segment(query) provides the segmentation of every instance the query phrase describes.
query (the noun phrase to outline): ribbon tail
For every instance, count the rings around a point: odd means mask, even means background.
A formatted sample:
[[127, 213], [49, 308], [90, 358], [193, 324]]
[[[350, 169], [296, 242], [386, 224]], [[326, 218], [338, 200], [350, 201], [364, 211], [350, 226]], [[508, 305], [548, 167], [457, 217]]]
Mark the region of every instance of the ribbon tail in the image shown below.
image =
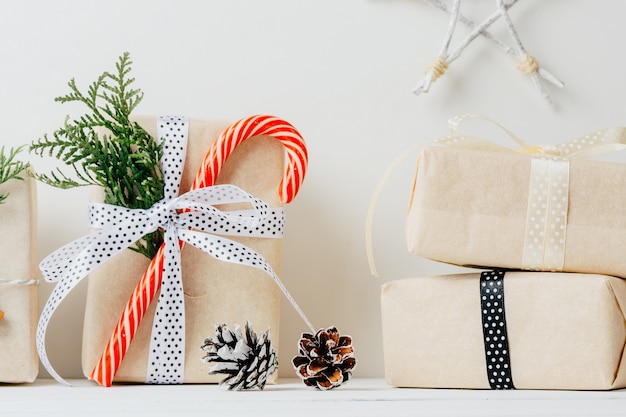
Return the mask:
[[375, 209], [377, 203], [380, 195], [389, 177], [398, 165], [409, 155], [416, 150], [424, 146], [423, 142], [411, 147], [395, 158], [384, 172], [377, 185], [370, 201], [366, 218], [365, 233], [365, 237], [366, 251], [370, 272], [374, 277], [379, 278], [379, 274], [375, 262], [372, 233]]
[[[90, 272], [130, 246], [144, 235], [153, 231], [143, 211], [137, 211], [128, 219], [117, 224], [113, 227], [90, 234], [74, 241], [62, 247], [45, 258], [40, 264], [40, 268], [47, 281], [59, 281], [45, 305], [40, 317], [36, 333], [36, 345], [41, 362], [53, 378], [63, 384], [68, 385], [53, 368], [49, 360], [45, 347], [45, 337], [48, 325], [53, 314], [64, 299]], [[131, 224], [145, 226], [131, 228]], [[122, 238], [120, 231], [127, 231]]]
[[165, 232], [164, 273], [161, 283], [161, 290], [157, 302], [151, 337], [146, 383], [153, 384], [182, 384], [184, 377], [185, 347], [185, 315], [184, 296], [182, 280], [181, 253], [175, 226], [169, 226]]
[[284, 295], [309, 328], [313, 334], [316, 330], [292, 296], [274, 271], [271, 266], [262, 256], [246, 246], [227, 238], [214, 236], [210, 234], [188, 230], [179, 231], [179, 239], [192, 245], [202, 251], [221, 261], [237, 264], [241, 264], [254, 267], [263, 271], [271, 277]]
[[36, 346], [41, 363], [50, 375], [58, 382], [67, 386], [72, 386], [58, 374], [50, 362], [45, 345], [47, 328], [52, 316], [60, 304], [82, 279], [86, 277], [91, 268], [85, 270], [83, 266], [89, 263], [90, 255], [86, 248], [83, 253], [76, 257], [73, 264], [67, 269], [65, 274], [54, 288], [44, 307], [40, 316], [36, 332]]
[[60, 280], [72, 266], [75, 261], [86, 249], [100, 238], [102, 234], [94, 233], [79, 238], [63, 246], [47, 256], [40, 262], [39, 269], [47, 282], [55, 282]]
[[38, 324], [36, 332], [36, 345], [41, 363], [50, 375], [52, 377], [58, 382], [67, 386], [72, 386], [58, 374], [51, 364], [45, 348], [45, 341], [48, 324], [52, 315], [58, 306], [58, 303], [52, 302], [50, 300], [59, 300], [59, 302], [65, 297], [66, 293], [60, 289], [60, 285], [56, 285], [51, 295], [51, 296], [46, 303], [42, 311]]

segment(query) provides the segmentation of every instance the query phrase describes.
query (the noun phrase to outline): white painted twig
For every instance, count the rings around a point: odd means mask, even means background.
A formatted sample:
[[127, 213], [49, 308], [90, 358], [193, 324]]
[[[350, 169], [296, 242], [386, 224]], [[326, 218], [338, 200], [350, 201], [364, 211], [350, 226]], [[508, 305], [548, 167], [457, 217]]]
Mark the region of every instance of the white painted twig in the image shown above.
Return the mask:
[[[466, 47], [484, 31], [503, 15], [500, 10], [493, 13], [478, 26], [469, 33], [464, 40], [462, 40], [452, 53], [449, 59], [449, 63], [457, 59], [461, 54]], [[516, 4], [518, 0], [510, 0], [505, 3], [505, 11], [511, 7]]]
[[[550, 96], [540, 81], [538, 74], [539, 66], [534, 57], [527, 52], [521, 41], [505, 6], [504, 0], [495, 0], [498, 6], [509, 31], [517, 47], [518, 69], [524, 73], [530, 76], [535, 85], [544, 99], [548, 104], [552, 104]], [[559, 86], [560, 81], [553, 79], [559, 82], [555, 85]]]
[[[460, 0], [454, 0], [448, 30], [442, 47], [439, 55], [436, 59], [434, 63], [427, 67], [427, 72], [424, 78], [418, 83], [413, 92], [417, 95], [423, 92], [428, 92], [431, 83], [441, 76], [450, 64], [460, 56], [462, 52], [474, 39], [480, 35], [499, 18], [503, 15], [500, 9], [493, 13], [478, 26], [473, 29], [459, 44], [449, 55], [447, 51], [456, 23], [459, 19]], [[510, 0], [504, 4], [504, 9], [506, 10], [514, 5], [519, 0]]]
[[[515, 55], [515, 52], [512, 47], [511, 47], [494, 36], [488, 30], [483, 30], [480, 34], [484, 37], [495, 43], [499, 47], [505, 52], [510, 54]], [[450, 13], [448, 6], [440, 0], [422, 0], [426, 3], [437, 8], [438, 9], [447, 13]], [[476, 26], [476, 22], [468, 18], [463, 14], [459, 12], [458, 20], [462, 23], [469, 27], [470, 29], [474, 29]]]
[[448, 49], [455, 29], [460, 7], [460, 0], [454, 0], [452, 7], [450, 22], [437, 58], [427, 69], [425, 76], [419, 84], [415, 88], [413, 93], [418, 94], [422, 92], [426, 93], [429, 91], [431, 83], [441, 76], [446, 71], [448, 62], [447, 58], [448, 54]]

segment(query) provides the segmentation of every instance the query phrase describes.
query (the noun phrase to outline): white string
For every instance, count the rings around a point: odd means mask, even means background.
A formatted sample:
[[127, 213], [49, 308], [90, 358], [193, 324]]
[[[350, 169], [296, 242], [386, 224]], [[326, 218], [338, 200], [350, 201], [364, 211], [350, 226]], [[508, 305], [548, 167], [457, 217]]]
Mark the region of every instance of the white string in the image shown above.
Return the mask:
[[39, 284], [39, 280], [34, 279], [26, 280], [12, 280], [0, 279], [0, 284], [17, 285], [28, 285]]

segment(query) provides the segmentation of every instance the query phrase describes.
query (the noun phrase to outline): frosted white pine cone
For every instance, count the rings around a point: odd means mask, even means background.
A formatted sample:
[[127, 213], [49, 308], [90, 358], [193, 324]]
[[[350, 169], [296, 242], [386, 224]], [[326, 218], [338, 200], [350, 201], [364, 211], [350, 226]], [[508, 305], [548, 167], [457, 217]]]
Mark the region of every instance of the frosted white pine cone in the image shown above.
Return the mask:
[[205, 339], [202, 349], [206, 352], [202, 360], [213, 364], [209, 370], [209, 374], [226, 374], [226, 378], [220, 381], [220, 385], [227, 385], [229, 390], [245, 390], [257, 388], [263, 389], [268, 377], [275, 372], [277, 365], [277, 357], [276, 352], [272, 344], [269, 330], [257, 336], [250, 324], [246, 322], [244, 333], [238, 324], [232, 331], [226, 323], [222, 323], [215, 326], [215, 337]]

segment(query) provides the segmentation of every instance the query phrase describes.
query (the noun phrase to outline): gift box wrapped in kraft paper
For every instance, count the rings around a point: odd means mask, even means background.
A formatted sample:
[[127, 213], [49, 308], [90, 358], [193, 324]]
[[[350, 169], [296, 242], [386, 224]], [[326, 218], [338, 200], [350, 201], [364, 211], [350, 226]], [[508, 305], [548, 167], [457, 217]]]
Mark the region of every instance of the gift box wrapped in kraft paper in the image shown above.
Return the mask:
[[[203, 353], [201, 347], [205, 338], [213, 334], [216, 324], [243, 325], [248, 322], [260, 333], [270, 328], [272, 340], [277, 341], [279, 336], [279, 309], [281, 292], [268, 273], [260, 269], [216, 259], [191, 245], [186, 245], [182, 251], [182, 286], [184, 290], [184, 318], [185, 322], [184, 365], [184, 383], [211, 383], [220, 381], [224, 375], [209, 375], [209, 365], [201, 360]], [[85, 375], [93, 379], [102, 372], [100, 360], [106, 359], [107, 344], [118, 322], [124, 324], [120, 316], [144, 272], [150, 268], [150, 260], [127, 248], [114, 258], [90, 273], [84, 323], [82, 363]], [[280, 208], [282, 201], [278, 191], [285, 171], [285, 144], [278, 140], [279, 134], [250, 137], [238, 145], [222, 144], [219, 153], [229, 153], [223, 166], [219, 168], [216, 184], [233, 184], [266, 204], [271, 208]], [[115, 373], [114, 382], [139, 382], [168, 383], [167, 379], [161, 381], [150, 379], [148, 368], [151, 345], [151, 334], [157, 308], [154, 301], [147, 310], [121, 363]], [[221, 121], [189, 119], [189, 137], [180, 192], [192, 190], [207, 151], [230, 124]], [[277, 232], [248, 236], [244, 234], [227, 237], [246, 246], [265, 259], [276, 273], [280, 271], [281, 241]], [[152, 136], [157, 137], [157, 120], [153, 117], [135, 118]], [[265, 122], [261, 120], [239, 128], [232, 134], [237, 135]], [[272, 383], [276, 377], [274, 373], [267, 381]], [[237, 207], [243, 211], [247, 206]]]
[[35, 333], [38, 315], [37, 225], [36, 202], [36, 182], [25, 173], [21, 175], [22, 180], [12, 179], [0, 185], [0, 195], [8, 195], [0, 208], [0, 245], [0, 383], [29, 383], [35, 380], [38, 374], [39, 362], [35, 345]]
[[[110, 386], [114, 381], [165, 384], [217, 382], [224, 377], [211, 374], [214, 368], [205, 354], [207, 340], [219, 330], [231, 326], [236, 329], [232, 336], [224, 336], [224, 343], [237, 339], [246, 345], [232, 351], [227, 369], [245, 372], [246, 387], [262, 387], [274, 377], [276, 350], [270, 342], [279, 334], [279, 294], [288, 292], [277, 276], [284, 222], [283, 205], [292, 202], [304, 178], [308, 159], [304, 140], [291, 124], [274, 116], [254, 115], [231, 124], [176, 116], [142, 117], [128, 127], [163, 145], [159, 173], [163, 179], [163, 195], [148, 208], [133, 208], [93, 201], [88, 206], [88, 219], [92, 232], [58, 249], [46, 257], [39, 265], [45, 279], [56, 284], [42, 311], [37, 328], [36, 343], [40, 361], [54, 379], [67, 384], [49, 360], [45, 343], [48, 325], [55, 311], [76, 285], [89, 276], [84, 325], [82, 364], [87, 377], [104, 386]], [[158, 243], [144, 256], [131, 250], [140, 241]], [[105, 141], [106, 131], [95, 137]], [[246, 335], [238, 335], [245, 325]], [[258, 338], [252, 328], [263, 333]]]
[[418, 158], [406, 227], [406, 238], [409, 251], [419, 256], [438, 261], [465, 266], [494, 267], [540, 271], [555, 271], [604, 274], [626, 278], [626, 260], [622, 248], [626, 247], [626, 164], [582, 159], [609, 150], [622, 149], [626, 138], [625, 129], [607, 129], [552, 148], [531, 147], [527, 145], [515, 151], [472, 137], [454, 135], [439, 142], [442, 146], [427, 146]]
[[626, 387], [626, 365], [624, 359], [626, 332], [624, 313], [626, 306], [626, 280], [602, 275], [569, 273], [484, 271], [476, 273], [423, 277], [393, 281], [383, 284], [381, 296], [385, 373], [388, 384], [398, 387], [489, 389], [514, 389], [605, 390]]

